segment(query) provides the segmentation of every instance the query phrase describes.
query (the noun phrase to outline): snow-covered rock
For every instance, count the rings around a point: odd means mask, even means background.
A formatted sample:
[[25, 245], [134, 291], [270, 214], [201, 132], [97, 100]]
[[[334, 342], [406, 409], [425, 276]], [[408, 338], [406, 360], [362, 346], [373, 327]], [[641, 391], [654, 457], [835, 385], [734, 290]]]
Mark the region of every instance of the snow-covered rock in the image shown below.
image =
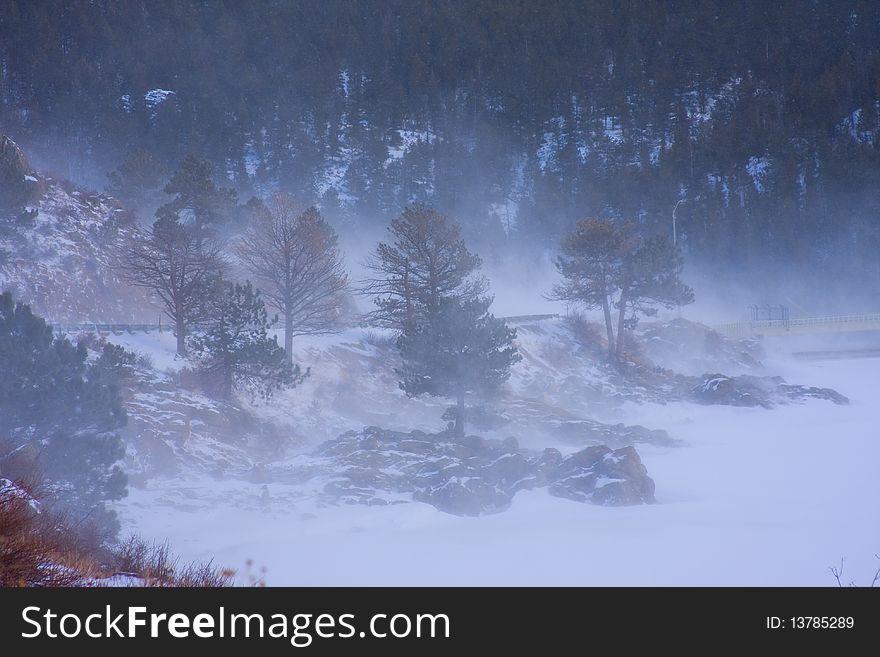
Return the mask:
[[665, 322], [647, 322], [638, 326], [637, 337], [647, 357], [655, 364], [684, 374], [699, 375], [708, 371], [723, 370], [731, 374], [756, 371], [762, 368], [761, 359], [763, 355], [761, 343], [752, 338], [735, 340], [726, 337], [706, 325], [680, 318]]
[[847, 404], [849, 400], [833, 389], [789, 384], [781, 377], [759, 377], [748, 375], [733, 377], [715, 373], [702, 376], [690, 387], [691, 399], [699, 403], [738, 406], [760, 406], [766, 408], [772, 408], [779, 404], [804, 401], [808, 399], [818, 399], [830, 401], [836, 404]]
[[0, 217], [0, 290], [11, 290], [16, 298], [30, 304], [36, 313], [53, 323], [114, 322], [157, 322], [159, 311], [148, 303], [144, 293], [125, 284], [114, 264], [125, 243], [135, 228], [134, 216], [111, 197], [78, 189], [69, 182], [36, 175], [38, 182], [32, 183], [38, 191], [25, 216]]
[[557, 450], [549, 449], [542, 452], [520, 449], [515, 439], [503, 441], [472, 436], [457, 438], [450, 432], [428, 434], [418, 431], [403, 433], [369, 427], [359, 432], [350, 432], [322, 445], [294, 469], [292, 476], [326, 481], [321, 492], [324, 499], [331, 503], [385, 504], [403, 501], [409, 494], [413, 500], [429, 503], [439, 510], [456, 515], [480, 515], [506, 510], [517, 491], [549, 486], [550, 494], [578, 501], [609, 505], [640, 504], [654, 502], [654, 485], [633, 447], [613, 451], [606, 446], [594, 446], [564, 457]]

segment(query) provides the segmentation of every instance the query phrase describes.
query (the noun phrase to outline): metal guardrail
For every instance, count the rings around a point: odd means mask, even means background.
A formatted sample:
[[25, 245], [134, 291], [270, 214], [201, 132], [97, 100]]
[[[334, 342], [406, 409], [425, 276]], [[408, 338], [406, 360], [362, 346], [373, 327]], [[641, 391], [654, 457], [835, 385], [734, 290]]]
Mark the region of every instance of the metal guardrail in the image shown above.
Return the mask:
[[745, 322], [721, 324], [711, 327], [728, 337], [736, 338], [757, 335], [776, 335], [873, 330], [880, 330], [880, 313], [867, 314], [797, 318], [782, 320], [764, 320]]
[[50, 324], [55, 332], [69, 334], [85, 332], [122, 334], [120, 333], [149, 333], [154, 331], [159, 332], [172, 332], [173, 326], [169, 324], [127, 324], [84, 323], [80, 324]]
[[510, 323], [521, 323], [539, 321], [561, 317], [557, 314], [537, 314], [533, 315], [523, 315], [500, 317], [497, 319]]
[[[880, 313], [867, 314], [797, 318], [781, 320], [764, 320], [719, 324], [711, 327], [727, 337], [738, 338], [760, 335], [776, 335], [873, 330], [880, 330]], [[173, 331], [173, 325], [169, 324], [88, 323], [70, 324], [59, 324], [51, 324], [55, 331], [67, 334], [85, 332], [105, 333], [169, 332]], [[503, 317], [499, 319], [516, 324], [558, 318], [559, 314], [535, 314]]]

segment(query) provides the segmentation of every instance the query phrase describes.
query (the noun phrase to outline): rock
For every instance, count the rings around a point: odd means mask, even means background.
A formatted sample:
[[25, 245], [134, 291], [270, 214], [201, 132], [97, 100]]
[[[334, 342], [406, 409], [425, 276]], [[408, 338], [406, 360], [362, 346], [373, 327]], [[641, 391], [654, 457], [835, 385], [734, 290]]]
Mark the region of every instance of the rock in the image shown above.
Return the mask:
[[32, 480], [39, 471], [38, 467], [39, 451], [33, 444], [26, 443], [0, 457], [0, 476], [13, 480]]
[[801, 402], [811, 398], [827, 400], [837, 404], [846, 404], [850, 401], [838, 392], [828, 388], [808, 387], [786, 383], [782, 377], [760, 377], [749, 375], [733, 377], [720, 374], [706, 374], [699, 378], [682, 377], [682, 384], [690, 388], [684, 397], [705, 404], [719, 404], [737, 406], [772, 408], [777, 405], [793, 402]]
[[639, 327], [636, 338], [645, 354], [655, 365], [693, 375], [697, 375], [710, 369], [722, 369], [738, 372], [761, 370], [763, 353], [760, 342], [754, 339], [732, 339], [724, 336], [708, 326], [680, 318], [667, 322], [648, 322]]
[[585, 501], [606, 505], [630, 505], [654, 502], [654, 484], [636, 451], [632, 446], [612, 450], [604, 446], [592, 446], [563, 459], [556, 468], [549, 490], [552, 495], [584, 502]]
[[39, 191], [38, 177], [33, 175], [28, 160], [17, 144], [6, 136], [0, 136], [0, 209], [11, 210], [19, 209], [35, 199]]
[[502, 441], [472, 436], [457, 438], [449, 431], [431, 435], [413, 432], [408, 434], [369, 427], [360, 432], [348, 432], [319, 446], [306, 465], [300, 465], [291, 477], [299, 481], [324, 478], [328, 480], [322, 487], [322, 500], [329, 503], [383, 504], [401, 500], [400, 495], [410, 495], [412, 499], [430, 504], [439, 510], [456, 515], [472, 516], [499, 512], [508, 509], [517, 491], [549, 486], [551, 494], [579, 501], [610, 505], [650, 503], [654, 501], [654, 485], [633, 446], [615, 450], [605, 446], [592, 446], [564, 458], [558, 450], [546, 449], [541, 452], [520, 449], [513, 438]]
[[514, 493], [521, 489], [530, 488], [532, 483], [537, 479], [534, 462], [530, 462], [526, 457], [519, 453], [505, 453], [481, 469], [480, 473], [483, 478], [504, 490]]
[[679, 444], [677, 440], [673, 439], [664, 429], [649, 429], [641, 425], [625, 425], [621, 423], [614, 425], [600, 423], [593, 420], [581, 419], [573, 419], [558, 422], [553, 428], [552, 433], [557, 439], [573, 445], [600, 444], [616, 447], [644, 443], [668, 446]]
[[475, 516], [502, 511], [509, 507], [512, 500], [512, 495], [477, 478], [455, 478], [445, 480], [440, 485], [417, 491], [414, 495], [415, 500], [429, 503], [437, 509], [454, 515]]

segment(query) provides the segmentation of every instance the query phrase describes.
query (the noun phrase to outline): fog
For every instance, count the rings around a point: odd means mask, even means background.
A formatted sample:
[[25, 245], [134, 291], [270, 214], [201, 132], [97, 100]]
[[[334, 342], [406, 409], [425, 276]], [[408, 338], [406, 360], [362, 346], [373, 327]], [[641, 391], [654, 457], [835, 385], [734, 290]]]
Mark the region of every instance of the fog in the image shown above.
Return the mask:
[[[613, 2], [511, 3], [499, 12], [482, 3], [172, 3], [174, 21], [147, 2], [132, 0], [110, 12], [104, 3], [75, 3], [60, 17], [16, 1], [0, 8], [0, 371], [0, 509], [50, 548], [30, 560], [28, 585], [116, 584], [120, 572], [140, 583], [239, 585], [837, 585], [828, 568], [845, 562], [844, 583], [868, 584], [878, 568], [880, 420], [880, 63], [877, 9], [862, 3], [814, 3], [799, 12], [776, 3], [761, 13], [719, 3], [647, 11]], [[210, 562], [200, 580], [150, 573], [146, 546], [166, 542], [182, 562]]]

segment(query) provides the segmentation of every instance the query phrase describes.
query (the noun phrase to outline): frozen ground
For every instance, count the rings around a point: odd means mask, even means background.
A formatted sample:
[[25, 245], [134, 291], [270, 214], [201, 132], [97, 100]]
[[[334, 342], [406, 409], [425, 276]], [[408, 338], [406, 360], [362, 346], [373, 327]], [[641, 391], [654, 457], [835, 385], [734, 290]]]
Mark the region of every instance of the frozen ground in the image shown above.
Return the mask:
[[208, 559], [241, 570], [244, 584], [247, 559], [274, 585], [835, 585], [828, 568], [844, 561], [844, 580], [867, 585], [879, 563], [874, 554], [880, 552], [880, 443], [877, 425], [880, 418], [880, 359], [797, 362], [780, 357], [768, 369], [799, 383], [834, 387], [852, 400], [848, 407], [817, 401], [770, 410], [680, 403], [665, 405], [628, 403], [613, 416], [596, 418], [661, 427], [688, 444], [683, 447], [638, 446], [657, 488], [658, 505], [611, 509], [555, 498], [542, 491], [520, 492], [508, 512], [475, 518], [451, 517], [425, 504], [409, 503], [384, 507], [351, 506], [318, 508], [279, 484], [261, 484], [206, 478], [180, 483], [176, 502], [170, 502], [162, 480], [135, 491], [119, 507], [126, 527], [152, 539], [168, 539], [183, 559]]

